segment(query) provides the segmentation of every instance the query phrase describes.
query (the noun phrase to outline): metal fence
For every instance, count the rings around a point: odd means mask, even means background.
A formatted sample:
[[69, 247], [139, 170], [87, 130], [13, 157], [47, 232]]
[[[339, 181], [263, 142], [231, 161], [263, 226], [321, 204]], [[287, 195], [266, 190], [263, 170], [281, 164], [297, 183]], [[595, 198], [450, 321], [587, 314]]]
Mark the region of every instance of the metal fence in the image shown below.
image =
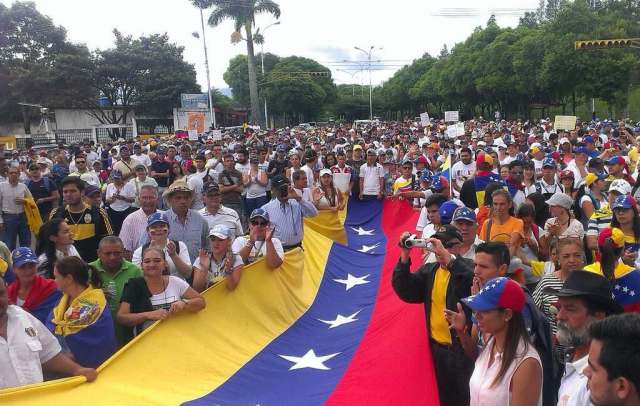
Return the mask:
[[90, 129], [76, 129], [56, 130], [55, 133], [56, 143], [63, 143], [67, 145], [74, 144], [82, 143], [85, 141], [89, 141], [94, 140], [93, 129], [89, 128]]

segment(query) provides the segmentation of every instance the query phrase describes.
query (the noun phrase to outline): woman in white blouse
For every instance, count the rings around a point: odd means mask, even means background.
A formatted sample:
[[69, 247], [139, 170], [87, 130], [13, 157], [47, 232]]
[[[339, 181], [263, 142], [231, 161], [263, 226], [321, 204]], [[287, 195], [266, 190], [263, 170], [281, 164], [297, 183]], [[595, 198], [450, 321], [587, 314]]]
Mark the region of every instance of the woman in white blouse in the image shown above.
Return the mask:
[[320, 189], [321, 193], [314, 193], [315, 198], [313, 202], [317, 209], [322, 210], [338, 211], [344, 208], [345, 203], [343, 195], [338, 191], [333, 182], [333, 173], [328, 169], [321, 169], [319, 176], [319, 182], [318, 189]]
[[522, 312], [526, 304], [524, 291], [516, 282], [508, 278], [501, 277], [487, 281], [482, 290], [477, 294], [461, 300], [475, 313], [479, 329], [482, 333], [491, 337], [477, 359], [470, 381], [470, 406], [542, 406], [542, 365], [537, 351], [529, 341]]
[[164, 251], [166, 259], [168, 274], [185, 279], [192, 277], [192, 269], [187, 247], [185, 243], [181, 241], [173, 241], [168, 238], [169, 232], [169, 221], [166, 214], [157, 212], [149, 216], [147, 222], [147, 230], [149, 238], [149, 243], [139, 247], [133, 252], [132, 262], [139, 266], [141, 265], [143, 252], [147, 247], [155, 247]]
[[36, 255], [38, 255], [38, 262], [37, 271], [39, 275], [48, 278], [53, 278], [53, 270], [56, 262], [61, 259], [68, 256], [73, 256], [80, 257], [80, 255], [74, 246], [73, 232], [64, 219], [60, 217], [48, 221], [41, 226], [36, 247]]

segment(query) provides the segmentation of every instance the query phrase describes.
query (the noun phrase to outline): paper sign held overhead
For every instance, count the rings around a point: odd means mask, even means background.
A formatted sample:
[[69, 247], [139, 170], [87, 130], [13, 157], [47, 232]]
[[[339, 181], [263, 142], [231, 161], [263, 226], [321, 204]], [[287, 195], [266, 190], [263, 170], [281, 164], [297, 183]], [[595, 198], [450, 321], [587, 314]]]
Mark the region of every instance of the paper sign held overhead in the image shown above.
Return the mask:
[[457, 111], [446, 111], [445, 114], [445, 122], [458, 122], [459, 120], [459, 112]]
[[197, 141], [198, 139], [198, 134], [196, 130], [190, 130], [192, 129], [188, 130], [188, 140], [191, 141]]
[[426, 112], [420, 114], [420, 118], [421, 124], [422, 126], [426, 126], [430, 123], [430, 119], [428, 113]]
[[555, 116], [554, 124], [554, 128], [557, 130], [568, 130], [570, 131], [575, 129], [577, 118], [576, 116]]
[[222, 139], [222, 134], [221, 130], [213, 130], [211, 133], [211, 140], [216, 141], [221, 141]]

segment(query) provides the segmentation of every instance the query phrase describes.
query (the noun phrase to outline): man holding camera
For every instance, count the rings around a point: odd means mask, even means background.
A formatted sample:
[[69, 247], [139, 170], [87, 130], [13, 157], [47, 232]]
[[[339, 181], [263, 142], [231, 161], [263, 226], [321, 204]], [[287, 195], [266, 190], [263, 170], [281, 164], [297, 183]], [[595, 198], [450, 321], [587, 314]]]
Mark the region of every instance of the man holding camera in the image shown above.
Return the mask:
[[[474, 368], [474, 362], [466, 356], [454, 330], [449, 329], [449, 325], [445, 317], [445, 309], [456, 310], [459, 299], [470, 295], [473, 278], [473, 262], [461, 256], [463, 237], [453, 225], [444, 225], [430, 238], [424, 241], [411, 239], [410, 233], [404, 232], [400, 239], [401, 255], [393, 273], [392, 285], [397, 295], [406, 303], [423, 303], [425, 307], [426, 322], [430, 340], [430, 344], [441, 404], [455, 406], [469, 404], [469, 380]], [[437, 262], [424, 264], [414, 273], [410, 272], [411, 264], [409, 246], [423, 245], [421, 241], [428, 244], [425, 249], [434, 253]]]

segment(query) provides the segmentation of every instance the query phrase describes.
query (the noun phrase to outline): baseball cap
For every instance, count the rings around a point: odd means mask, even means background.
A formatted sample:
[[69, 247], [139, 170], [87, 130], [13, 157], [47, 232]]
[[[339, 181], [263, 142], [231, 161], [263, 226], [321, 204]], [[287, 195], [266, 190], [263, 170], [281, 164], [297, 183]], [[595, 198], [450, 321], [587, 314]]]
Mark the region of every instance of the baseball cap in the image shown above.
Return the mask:
[[19, 247], [13, 251], [12, 260], [14, 268], [18, 268], [23, 266], [23, 265], [32, 263], [36, 264], [39, 262], [37, 257], [29, 247]]
[[163, 223], [169, 225], [169, 221], [168, 217], [163, 213], [157, 212], [150, 215], [147, 220], [147, 227], [149, 227], [155, 224], [159, 223]]
[[463, 220], [475, 223], [477, 220], [476, 221], [476, 216], [474, 211], [466, 207], [458, 207], [454, 212], [452, 219], [452, 222], [457, 222], [455, 221]]
[[449, 183], [447, 179], [445, 177], [441, 176], [435, 176], [434, 174], [432, 181], [431, 187], [430, 187], [433, 192], [439, 193], [449, 187]]
[[551, 167], [555, 169], [557, 165], [555, 160], [552, 158], [545, 158], [542, 163], [542, 167]]
[[252, 220], [255, 218], [261, 218], [267, 221], [268, 222], [270, 221], [268, 212], [262, 208], [258, 208], [253, 210], [250, 216], [250, 220]]
[[440, 206], [439, 211], [440, 219], [442, 224], [450, 224], [455, 211], [459, 207], [456, 203], [452, 201], [446, 201]]
[[622, 195], [627, 195], [631, 194], [632, 188], [630, 184], [626, 180], [622, 179], [617, 179], [613, 181], [612, 182], [609, 187], [609, 192], [613, 191], [617, 191], [618, 192]]
[[487, 164], [493, 165], [494, 161], [492, 156], [486, 153], [479, 153], [476, 159], [476, 165], [478, 166], [484, 163], [489, 163]]
[[284, 153], [286, 152], [286, 148], [283, 144], [277, 146], [276, 151], [280, 153]]
[[362, 146], [358, 144], [355, 144], [353, 147], [354, 152], [356, 150], [362, 150]]
[[564, 138], [560, 138], [559, 143], [559, 144], [570, 143], [569, 139], [566, 137], [562, 137]]
[[211, 229], [209, 233], [209, 238], [214, 237], [225, 240], [229, 238], [230, 232], [229, 228], [226, 225], [222, 224], [217, 224]]
[[560, 172], [560, 179], [564, 179], [568, 178], [573, 179], [575, 178], [575, 174], [570, 170], [564, 170]]
[[568, 210], [572, 207], [573, 203], [573, 199], [565, 193], [555, 193], [545, 202], [550, 206], [559, 206], [564, 208]]
[[457, 240], [461, 242], [463, 240], [461, 235], [457, 228], [450, 224], [446, 224], [441, 227], [432, 237], [440, 240], [445, 247], [453, 240]]
[[117, 170], [113, 170], [111, 173], [111, 177], [114, 179], [122, 179], [123, 177], [123, 175], [121, 171]]
[[140, 169], [145, 170], [146, 170], [146, 168], [143, 164], [139, 164], [134, 167], [134, 171], [135, 169], [136, 171]]
[[367, 155], [376, 155], [377, 157], [377, 153], [373, 148], [372, 150], [371, 148], [367, 150]]
[[428, 162], [427, 158], [424, 155], [420, 155], [416, 162], [417, 163], [427, 164]]
[[590, 186], [595, 182], [599, 180], [604, 180], [608, 177], [605, 173], [601, 173], [595, 174], [591, 172], [590, 172], [585, 176], [584, 181], [587, 186]]
[[624, 195], [620, 196], [618, 196], [613, 203], [611, 208], [614, 210], [620, 208], [625, 209], [629, 209], [633, 208], [636, 203], [634, 198], [630, 196]]
[[462, 299], [462, 302], [474, 311], [488, 311], [498, 309], [510, 309], [514, 311], [520, 312], [524, 309], [525, 303], [525, 295], [521, 286], [512, 279], [504, 277], [499, 277], [487, 281], [483, 288], [477, 294]]
[[84, 196], [88, 197], [95, 194], [96, 193], [101, 193], [100, 189], [96, 186], [91, 184], [88, 184], [85, 189], [83, 193], [84, 193]]
[[213, 182], [210, 182], [205, 185], [204, 192], [205, 195], [219, 194], [220, 192], [218, 184], [217, 184]]
[[583, 154], [588, 155], [589, 153], [589, 152], [586, 147], [582, 146], [575, 148], [574, 151], [577, 154]]
[[530, 150], [531, 154], [536, 154], [541, 151], [541, 148], [537, 146], [533, 146]]
[[424, 182], [431, 182], [433, 179], [433, 175], [432, 171], [426, 169], [422, 171], [420, 176], [420, 180]]
[[592, 136], [587, 136], [585, 137], [584, 137], [582, 141], [585, 143], [594, 143], [594, 140]]
[[325, 169], [327, 168], [323, 169], [319, 172], [319, 176], [321, 177], [325, 175], [332, 175], [332, 173], [330, 169]]
[[284, 176], [280, 175], [276, 175], [271, 181], [272, 186], [278, 188], [289, 183], [288, 179]]
[[610, 160], [605, 161], [605, 165], [607, 165], [607, 166], [619, 164], [620, 165], [625, 165], [626, 163], [625, 159], [623, 157], [619, 156], [615, 156], [609, 159]]

